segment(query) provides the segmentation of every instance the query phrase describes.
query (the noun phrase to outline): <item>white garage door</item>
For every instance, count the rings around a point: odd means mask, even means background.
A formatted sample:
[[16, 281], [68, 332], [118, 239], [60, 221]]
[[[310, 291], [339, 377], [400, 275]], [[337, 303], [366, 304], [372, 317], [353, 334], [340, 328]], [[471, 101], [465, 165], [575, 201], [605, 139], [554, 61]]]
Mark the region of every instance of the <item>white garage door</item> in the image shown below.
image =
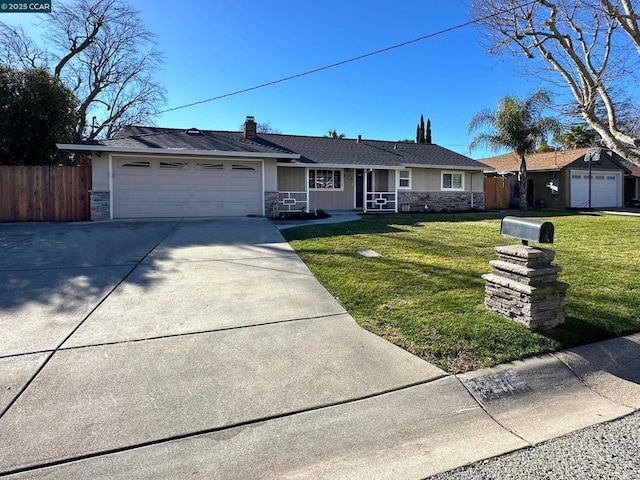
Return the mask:
[[113, 157], [113, 218], [167, 217], [231, 216], [262, 215], [262, 162], [239, 160], [233, 161], [166, 159], [147, 159], [120, 157]]
[[[615, 207], [622, 206], [622, 186], [620, 173], [616, 172], [598, 172], [592, 171], [591, 194], [591, 206], [595, 208], [608, 207]], [[586, 208], [589, 204], [589, 172], [572, 170], [571, 173], [571, 207], [578, 208]]]

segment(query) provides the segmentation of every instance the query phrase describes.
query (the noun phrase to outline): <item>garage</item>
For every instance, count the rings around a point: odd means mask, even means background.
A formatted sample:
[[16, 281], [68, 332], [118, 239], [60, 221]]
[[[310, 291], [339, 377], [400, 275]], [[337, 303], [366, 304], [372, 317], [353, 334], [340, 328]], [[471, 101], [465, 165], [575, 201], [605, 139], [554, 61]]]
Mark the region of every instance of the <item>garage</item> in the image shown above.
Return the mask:
[[[618, 207], [622, 206], [622, 176], [620, 172], [610, 171], [599, 171], [595, 170], [592, 172], [591, 189], [591, 207], [595, 208], [612, 207]], [[587, 208], [589, 205], [589, 170], [571, 170], [570, 180], [571, 182], [571, 208]]]
[[262, 175], [262, 162], [243, 159], [234, 160], [202, 159], [171, 157], [157, 158], [114, 156], [111, 161], [112, 169], [113, 218], [197, 217], [263, 215]]

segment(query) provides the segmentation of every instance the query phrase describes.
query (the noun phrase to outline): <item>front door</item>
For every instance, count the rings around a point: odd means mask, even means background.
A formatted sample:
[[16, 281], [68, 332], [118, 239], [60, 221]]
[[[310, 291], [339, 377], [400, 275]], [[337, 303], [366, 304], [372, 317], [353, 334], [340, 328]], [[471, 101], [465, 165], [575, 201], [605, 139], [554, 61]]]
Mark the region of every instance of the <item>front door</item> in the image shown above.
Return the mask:
[[356, 177], [355, 200], [355, 208], [363, 208], [364, 188], [364, 169], [356, 169]]
[[535, 184], [534, 179], [527, 179], [527, 204], [529, 208], [533, 208], [536, 206], [534, 205], [535, 199], [535, 193], [534, 195]]

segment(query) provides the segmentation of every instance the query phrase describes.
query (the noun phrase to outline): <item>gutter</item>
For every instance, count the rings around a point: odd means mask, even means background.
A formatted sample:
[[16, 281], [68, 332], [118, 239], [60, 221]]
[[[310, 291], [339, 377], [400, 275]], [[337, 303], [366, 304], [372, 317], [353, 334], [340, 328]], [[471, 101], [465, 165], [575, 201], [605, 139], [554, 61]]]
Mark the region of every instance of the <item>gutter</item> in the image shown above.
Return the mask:
[[442, 165], [420, 164], [403, 164], [401, 169], [408, 168], [421, 168], [430, 169], [453, 170], [463, 170], [468, 171], [472, 170], [482, 172], [486, 170], [486, 166], [462, 166]]
[[398, 170], [404, 170], [403, 166], [361, 164], [345, 164], [323, 163], [303, 163], [288, 163], [278, 164], [278, 166], [289, 167], [305, 167], [317, 169], [327, 168], [334, 169], [360, 169], [365, 170], [369, 169]]
[[[514, 170], [497, 170], [493, 169], [491, 170], [485, 169], [482, 173], [489, 174], [518, 174], [518, 171]], [[563, 169], [561, 168], [539, 169], [529, 169], [528, 167], [527, 172], [530, 173], [537, 173], [542, 172], [540, 173], [551, 172], [559, 172]]]
[[279, 166], [296, 167], [322, 168], [343, 169], [364, 169], [362, 170], [372, 169], [395, 170], [395, 171], [402, 170], [409, 168], [422, 168], [427, 169], [450, 170], [476, 171], [481, 172], [485, 171], [485, 167], [467, 166], [432, 165], [420, 164], [385, 165], [379, 164], [342, 164], [314, 162], [315, 163], [291, 163], [279, 165]]

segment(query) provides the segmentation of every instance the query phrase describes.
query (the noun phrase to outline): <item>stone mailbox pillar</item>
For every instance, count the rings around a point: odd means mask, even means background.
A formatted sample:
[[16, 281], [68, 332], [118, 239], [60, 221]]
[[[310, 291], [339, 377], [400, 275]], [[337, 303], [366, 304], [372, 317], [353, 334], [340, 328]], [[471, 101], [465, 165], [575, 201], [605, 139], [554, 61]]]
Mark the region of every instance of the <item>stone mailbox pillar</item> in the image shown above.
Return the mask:
[[558, 281], [558, 275], [562, 268], [551, 264], [555, 256], [555, 251], [542, 248], [535, 248], [525, 245], [496, 246], [498, 259], [489, 262], [492, 268], [492, 273], [483, 275], [485, 282], [485, 304], [486, 308], [525, 325], [531, 330], [551, 328], [563, 323], [568, 284]]

